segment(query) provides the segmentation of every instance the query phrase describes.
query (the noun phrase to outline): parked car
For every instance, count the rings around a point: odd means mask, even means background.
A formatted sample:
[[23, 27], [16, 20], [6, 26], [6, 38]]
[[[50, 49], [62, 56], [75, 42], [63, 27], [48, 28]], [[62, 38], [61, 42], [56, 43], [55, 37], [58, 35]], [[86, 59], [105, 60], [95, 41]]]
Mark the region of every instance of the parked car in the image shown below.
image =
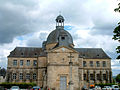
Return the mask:
[[34, 90], [42, 90], [39, 86], [35, 86], [31, 89]]
[[0, 85], [0, 90], [4, 90], [5, 89], [1, 86]]
[[119, 90], [119, 86], [117, 85], [112, 85], [112, 90]]
[[103, 90], [111, 90], [113, 89], [109, 86], [103, 86], [105, 87], [101, 89]]
[[94, 90], [94, 87], [89, 87], [89, 90]]
[[99, 86], [94, 86], [96, 87], [92, 90], [101, 90], [101, 87]]
[[87, 86], [85, 84], [82, 89], [83, 90], [88, 90]]
[[20, 90], [19, 86], [13, 86], [9, 89], [12, 90]]

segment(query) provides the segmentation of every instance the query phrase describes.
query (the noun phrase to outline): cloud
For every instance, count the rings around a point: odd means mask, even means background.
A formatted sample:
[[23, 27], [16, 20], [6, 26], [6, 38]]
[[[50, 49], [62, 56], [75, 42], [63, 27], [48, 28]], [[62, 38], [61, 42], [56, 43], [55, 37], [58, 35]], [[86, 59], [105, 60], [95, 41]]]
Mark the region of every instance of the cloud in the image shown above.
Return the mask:
[[[22, 3], [24, 2], [23, 1], [15, 2], [15, 0], [10, 2], [9, 0], [7, 1], [2, 1], [2, 4], [0, 6], [0, 22], [1, 20], [0, 25], [1, 25], [0, 28], [0, 44], [2, 44], [11, 43], [14, 39], [15, 38], [18, 36], [20, 36], [35, 32], [39, 31], [40, 29], [40, 28], [44, 30], [46, 30], [46, 28], [49, 27], [47, 30], [49, 30], [51, 26], [50, 25], [52, 24], [47, 24], [50, 22], [47, 22], [48, 18], [44, 15], [42, 15], [42, 12], [38, 11], [38, 8], [37, 10], [35, 9], [40, 7], [39, 6], [36, 2], [37, 6], [34, 6], [34, 3], [33, 6], [31, 4], [26, 6], [27, 2]], [[27, 1], [30, 3], [34, 2], [34, 0], [31, 0], [31, 2]]]
[[117, 45], [119, 45], [119, 43], [114, 41], [113, 39], [112, 41], [112, 36], [108, 35], [104, 35], [100, 34], [102, 35], [98, 34], [100, 35], [93, 34], [95, 35], [89, 34], [93, 31], [89, 30], [81, 30], [77, 29], [79, 30], [75, 29], [76, 30], [72, 29], [74, 30], [70, 30], [71, 35], [72, 35], [75, 46], [75, 47], [80, 48], [102, 48], [108, 55], [109, 56], [113, 59], [115, 59], [117, 56], [116, 50], [115, 50]]
[[7, 57], [14, 48], [18, 46], [23, 46], [21, 47], [25, 46], [24, 47], [26, 46], [24, 39], [23, 41], [16, 39], [14, 39], [12, 43], [1, 45], [0, 46], [0, 52], [1, 50], [0, 55], [0, 67], [8, 68], [7, 67]]
[[[63, 16], [64, 15], [66, 23], [66, 25], [84, 28], [88, 28], [92, 30], [93, 30], [92, 34], [112, 34], [112, 29], [114, 28], [117, 18], [114, 19], [113, 15], [113, 11], [111, 7], [115, 4], [113, 3], [109, 3], [109, 1], [102, 1], [104, 0], [98, 1], [93, 0], [89, 1], [89, 0], [84, 1], [70, 0], [72, 1], [66, 0], [67, 1], [61, 0], [45, 0], [43, 1], [39, 0], [37, 1], [33, 0], [29, 0], [23, 1], [25, 0], [20, 0], [19, 2], [15, 0], [5, 0], [7, 1], [2, 0], [0, 6], [0, 25], [1, 23], [0, 32], [1, 30], [0, 37], [0, 44], [11, 43], [15, 37], [25, 35], [27, 34], [36, 32], [44, 30], [47, 31], [53, 29], [53, 28], [55, 25], [55, 21], [53, 21], [56, 17], [57, 16], [59, 11], [62, 11]], [[100, 9], [99, 7], [102, 5], [102, 6]], [[105, 12], [103, 11], [106, 10]], [[107, 8], [106, 6], [107, 4]]]
[[30, 28], [30, 23], [28, 22], [30, 22], [28, 18], [27, 18], [25, 14], [26, 10], [26, 8], [21, 6], [14, 5], [10, 3], [6, 3], [5, 5], [0, 6], [0, 13], [1, 11], [0, 16], [0, 22], [1, 20], [0, 25], [1, 25], [0, 30], [1, 34], [0, 32], [0, 44], [9, 43], [11, 43], [16, 36], [24, 35], [32, 31], [31, 29], [30, 31], [31, 26]]
[[26, 46], [37, 47], [42, 47], [42, 44], [44, 40], [45, 42], [48, 34], [47, 32], [37, 32], [36, 34], [35, 32], [33, 36], [32, 34], [32, 37], [28, 39], [26, 43], [28, 45]]
[[114, 77], [115, 76], [118, 74], [120, 74], [120, 67], [119, 69], [120, 65], [120, 60], [111, 60], [111, 65]]
[[108, 55], [114, 59], [116, 58], [115, 47], [120, 44], [112, 40], [112, 36], [113, 30], [117, 24], [119, 15], [113, 11], [117, 4], [114, 0], [78, 0], [48, 0], [18, 0], [20, 1], [14, 0], [1, 0], [0, 3], [0, 33], [0, 50], [2, 51], [0, 54], [0, 62], [4, 62], [4, 66], [8, 66], [6, 65], [7, 61], [7, 58], [6, 58], [10, 51], [11, 51], [17, 46], [34, 46], [40, 47], [42, 46], [42, 42], [47, 39], [47, 35], [53, 30], [55, 29], [55, 19], [58, 14], [59, 16], [59, 11], [61, 11], [61, 15], [63, 15], [65, 19], [65, 25], [68, 27], [65, 27], [71, 34], [73, 38], [75, 46], [75, 47], [84, 48], [90, 47], [92, 48], [96, 47], [97, 48], [103, 48]]

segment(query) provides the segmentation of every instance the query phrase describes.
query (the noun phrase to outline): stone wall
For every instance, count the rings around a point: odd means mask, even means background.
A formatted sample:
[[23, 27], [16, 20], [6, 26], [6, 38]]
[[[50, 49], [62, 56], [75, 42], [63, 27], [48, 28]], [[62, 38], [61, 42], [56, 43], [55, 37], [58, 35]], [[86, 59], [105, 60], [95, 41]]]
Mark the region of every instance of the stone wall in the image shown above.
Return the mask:
[[[70, 64], [69, 66], [70, 59], [73, 63], [72, 70], [72, 79], [74, 84], [73, 86], [74, 90], [80, 90], [85, 84], [88, 88], [90, 84], [95, 83], [110, 83], [112, 78], [111, 69], [111, 60], [109, 59], [89, 59], [79, 58], [79, 53], [76, 51], [72, 49], [64, 47], [59, 47], [52, 50], [47, 51], [47, 57], [28, 58], [8, 58], [7, 76], [7, 81], [12, 82], [33, 82], [37, 83], [38, 86], [45, 88], [45, 87], [54, 88], [57, 90], [60, 90], [60, 78], [61, 76], [65, 76], [67, 79], [67, 89], [69, 88], [69, 84], [68, 84], [70, 80]], [[100, 79], [102, 80], [97, 80], [97, 74], [101, 74], [100, 78], [103, 78], [102, 74], [106, 74], [106, 80]], [[32, 74], [35, 73], [37, 74], [37, 79], [35, 80], [32, 79]], [[13, 73], [17, 73], [16, 80], [13, 80], [12, 78]], [[19, 80], [19, 74], [22, 73], [23, 73], [23, 80]], [[30, 73], [30, 80], [26, 80], [26, 74], [29, 73]], [[17, 60], [17, 66], [13, 66], [13, 60]], [[37, 65], [35, 66], [33, 66], [33, 60], [37, 60]], [[93, 74], [94, 76], [94, 80], [90, 80], [90, 74]], [[20, 60], [23, 60], [24, 62], [23, 66], [20, 66]], [[30, 60], [30, 64], [28, 67], [26, 64], [27, 60]], [[100, 66], [98, 67], [96, 66], [96, 62], [98, 61], [100, 62]], [[107, 62], [105, 67], [103, 67], [103, 61]], [[86, 67], [83, 66], [83, 61], [86, 61]], [[93, 65], [91, 68], [90, 64], [90, 61], [93, 61]], [[84, 74], [86, 74], [86, 80], [84, 80]]]
[[73, 88], [74, 86], [74, 90], [77, 90], [79, 87], [79, 76], [78, 72], [79, 64], [78, 57], [78, 53], [70, 49], [64, 48], [61, 47], [61, 48], [56, 49], [48, 53], [47, 62], [48, 60], [47, 65], [47, 76], [48, 74], [47, 82], [47, 86], [50, 88], [55, 88], [56, 90], [60, 90], [60, 78], [61, 76], [65, 76], [67, 79], [67, 88], [68, 90], [69, 86], [68, 84], [70, 80], [70, 68], [69, 64], [70, 60], [70, 55], [73, 63], [72, 70], [72, 79], [74, 84]]

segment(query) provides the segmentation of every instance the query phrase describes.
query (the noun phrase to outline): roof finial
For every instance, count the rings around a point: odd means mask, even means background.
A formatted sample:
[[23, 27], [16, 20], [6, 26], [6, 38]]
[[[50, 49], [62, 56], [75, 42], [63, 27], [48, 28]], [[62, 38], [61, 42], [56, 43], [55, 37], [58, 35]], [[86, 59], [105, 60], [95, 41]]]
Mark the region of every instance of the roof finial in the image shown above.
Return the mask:
[[61, 11], [59, 11], [59, 15], [61, 15]]

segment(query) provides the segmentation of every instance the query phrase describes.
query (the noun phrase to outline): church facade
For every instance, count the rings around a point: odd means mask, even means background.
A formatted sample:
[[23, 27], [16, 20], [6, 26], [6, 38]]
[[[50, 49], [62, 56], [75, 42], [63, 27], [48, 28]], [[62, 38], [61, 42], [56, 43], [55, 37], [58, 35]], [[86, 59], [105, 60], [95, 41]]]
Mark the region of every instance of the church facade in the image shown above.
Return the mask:
[[71, 35], [68, 31], [64, 30], [64, 20], [63, 16], [59, 15], [56, 19], [56, 29], [51, 32], [48, 36], [46, 41], [44, 41], [41, 48], [37, 47], [17, 47], [12, 51], [11, 51], [9, 56], [8, 57], [7, 76], [7, 81], [10, 82], [33, 82], [37, 84], [39, 86], [43, 88], [49, 88], [57, 90], [81, 90], [81, 88], [85, 86], [89, 87], [91, 84], [102, 83], [111, 83], [112, 81], [111, 59], [101, 48], [74, 48], [74, 45], [73, 40]]

